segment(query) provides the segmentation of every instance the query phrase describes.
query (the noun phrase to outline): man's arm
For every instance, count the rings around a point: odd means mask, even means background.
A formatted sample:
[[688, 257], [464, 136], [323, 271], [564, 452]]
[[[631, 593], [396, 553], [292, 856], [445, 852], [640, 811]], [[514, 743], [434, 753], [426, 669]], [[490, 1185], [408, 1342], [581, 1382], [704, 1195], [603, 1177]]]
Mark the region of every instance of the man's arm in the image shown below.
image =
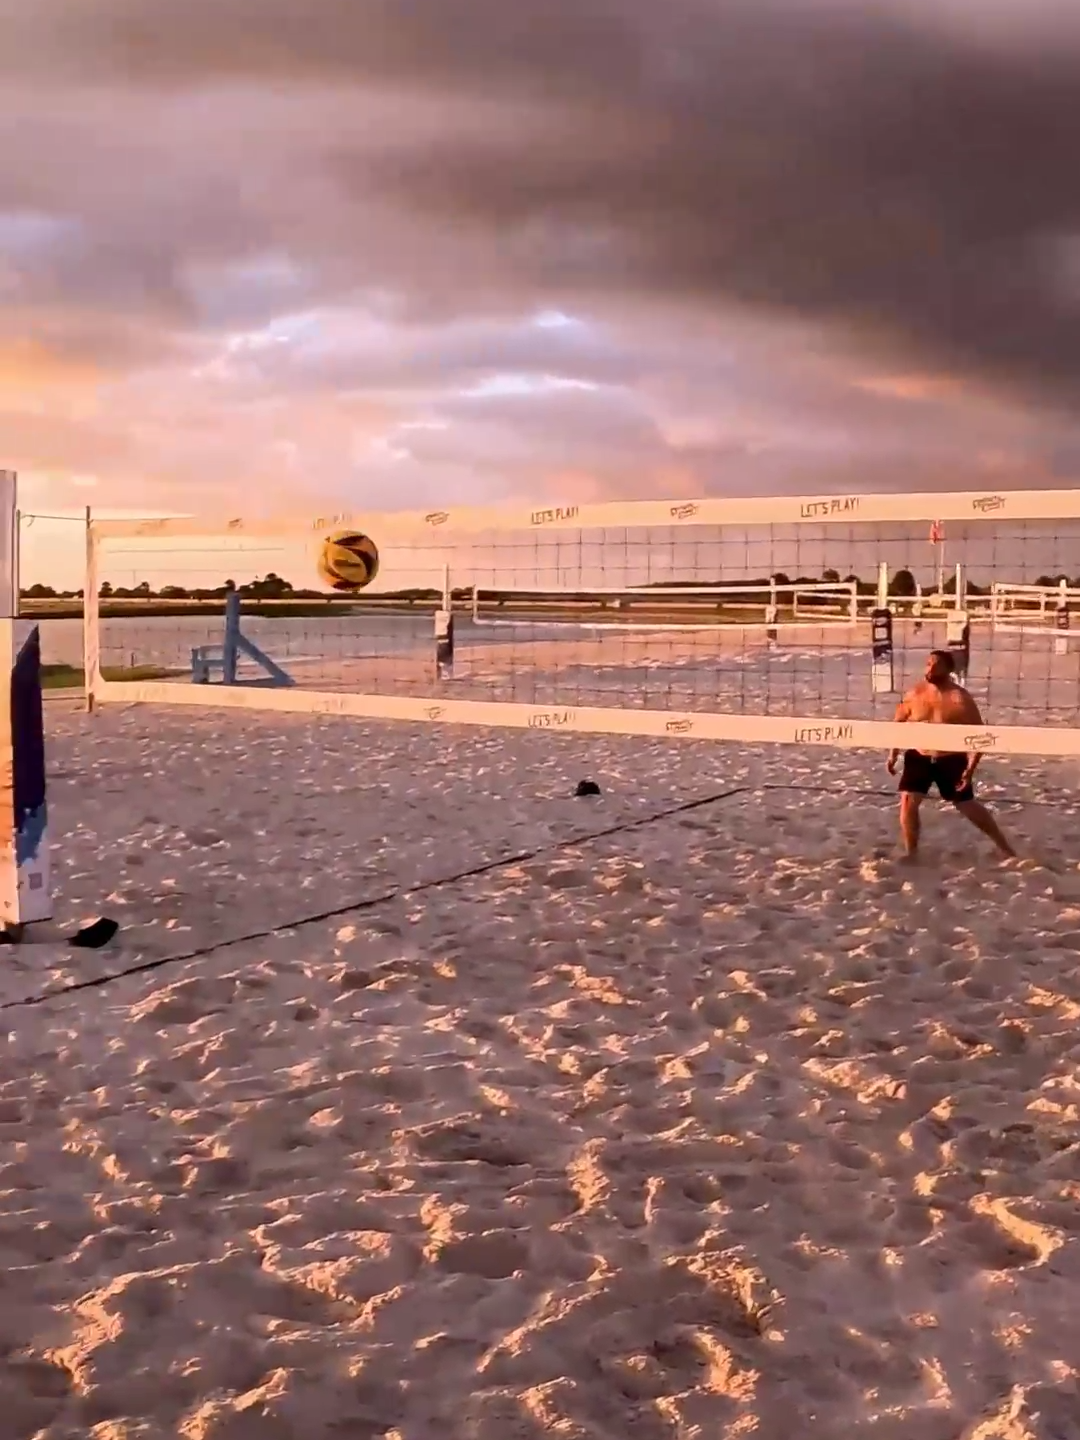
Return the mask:
[[[898, 705], [894, 717], [894, 723], [904, 723], [911, 720], [911, 708], [912, 692], [909, 692]], [[891, 773], [901, 753], [899, 748], [894, 748], [890, 753], [888, 764]]]

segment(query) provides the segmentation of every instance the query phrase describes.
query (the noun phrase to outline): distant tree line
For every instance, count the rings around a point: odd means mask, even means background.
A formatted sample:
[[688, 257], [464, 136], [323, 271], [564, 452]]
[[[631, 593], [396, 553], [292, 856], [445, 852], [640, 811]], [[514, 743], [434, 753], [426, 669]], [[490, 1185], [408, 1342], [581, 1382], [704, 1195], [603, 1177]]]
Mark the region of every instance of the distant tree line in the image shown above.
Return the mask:
[[[99, 599], [116, 599], [176, 601], [187, 600], [208, 602], [225, 599], [231, 592], [237, 592], [244, 598], [258, 600], [324, 600], [330, 598], [324, 590], [296, 589], [291, 582], [272, 572], [263, 577], [240, 585], [230, 579], [215, 587], [188, 587], [169, 583], [155, 590], [147, 580], [129, 587], [103, 582], [99, 591]], [[84, 589], [60, 590], [44, 584], [35, 584], [20, 591], [26, 599], [83, 599]]]
[[[286, 579], [272, 572], [263, 577], [238, 585], [230, 579], [215, 587], [187, 587], [170, 583], [155, 590], [147, 580], [131, 587], [115, 586], [107, 581], [100, 586], [99, 597], [104, 600], [221, 601], [234, 591], [249, 600], [276, 600], [331, 601], [349, 597], [331, 595], [322, 590], [299, 589]], [[781, 571], [772, 576], [737, 582], [740, 589], [767, 591], [773, 582], [780, 586], [811, 586], [817, 584], [854, 584], [858, 595], [871, 596], [877, 594], [877, 583], [851, 574], [844, 577], [836, 569], [825, 569], [819, 577], [800, 575], [793, 578]], [[21, 589], [22, 598], [43, 600], [52, 599], [82, 600], [83, 589], [63, 590], [40, 583]], [[914, 598], [919, 592], [915, 576], [909, 569], [901, 568], [890, 576], [889, 595], [898, 598]], [[413, 601], [439, 600], [442, 591], [429, 587], [407, 587], [392, 592], [380, 591], [380, 598]], [[1070, 579], [1065, 574], [1051, 575], [1042, 574], [1033, 583], [1042, 588], [1055, 588], [1063, 581], [1080, 589], [1080, 575]], [[652, 581], [647, 588], [666, 589], [704, 585], [710, 583], [699, 579]], [[968, 579], [967, 593], [977, 596], [989, 595], [991, 586], [981, 586]], [[955, 572], [945, 578], [944, 593], [953, 594], [956, 588]], [[471, 592], [468, 587], [453, 590], [454, 599], [466, 599]]]

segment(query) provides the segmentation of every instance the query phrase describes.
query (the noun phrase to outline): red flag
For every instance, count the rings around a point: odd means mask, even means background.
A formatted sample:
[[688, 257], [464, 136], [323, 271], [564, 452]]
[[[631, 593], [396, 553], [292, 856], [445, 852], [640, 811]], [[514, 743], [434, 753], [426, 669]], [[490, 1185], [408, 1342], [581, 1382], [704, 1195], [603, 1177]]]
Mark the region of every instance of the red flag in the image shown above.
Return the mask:
[[944, 531], [942, 522], [936, 520], [931, 523], [929, 538], [929, 543], [934, 544], [939, 544], [943, 542], [944, 538]]

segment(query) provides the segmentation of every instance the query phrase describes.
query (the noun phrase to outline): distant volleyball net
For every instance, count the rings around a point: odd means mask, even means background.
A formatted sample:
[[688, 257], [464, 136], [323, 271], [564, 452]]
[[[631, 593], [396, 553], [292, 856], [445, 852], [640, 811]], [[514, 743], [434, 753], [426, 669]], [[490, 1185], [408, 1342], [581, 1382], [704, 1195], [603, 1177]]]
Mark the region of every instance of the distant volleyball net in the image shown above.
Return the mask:
[[280, 710], [376, 718], [809, 744], [890, 746], [898, 733], [892, 719], [898, 693], [919, 677], [930, 648], [950, 648], [991, 722], [985, 732], [935, 743], [1049, 754], [1080, 754], [1080, 491], [1001, 494], [894, 495], [629, 503], [519, 510], [482, 509], [252, 521], [203, 519], [90, 522], [87, 531], [85, 646], [88, 691], [93, 704], [139, 703]]

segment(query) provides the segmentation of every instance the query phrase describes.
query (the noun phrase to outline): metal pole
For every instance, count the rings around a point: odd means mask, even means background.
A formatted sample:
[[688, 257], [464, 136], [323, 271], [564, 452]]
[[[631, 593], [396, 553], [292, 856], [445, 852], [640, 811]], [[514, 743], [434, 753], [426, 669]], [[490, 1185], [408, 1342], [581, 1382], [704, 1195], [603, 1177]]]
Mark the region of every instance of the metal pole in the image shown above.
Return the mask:
[[87, 712], [94, 713], [96, 691], [100, 683], [100, 597], [98, 551], [97, 538], [94, 531], [91, 507], [87, 506], [85, 512], [85, 562], [83, 592], [83, 634], [84, 688]]
[[878, 607], [883, 609], [888, 607], [889, 591], [889, 570], [887, 561], [880, 561], [878, 569], [877, 596]]

